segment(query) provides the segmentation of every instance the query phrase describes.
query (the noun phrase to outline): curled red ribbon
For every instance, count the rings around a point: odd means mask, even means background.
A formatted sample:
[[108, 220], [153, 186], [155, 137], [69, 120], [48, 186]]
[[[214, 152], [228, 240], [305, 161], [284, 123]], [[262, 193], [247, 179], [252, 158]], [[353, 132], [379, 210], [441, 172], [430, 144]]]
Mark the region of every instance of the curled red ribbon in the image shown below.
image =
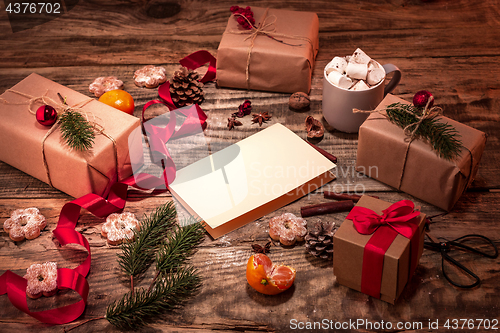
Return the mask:
[[205, 83], [214, 80], [216, 76], [216, 58], [211, 55], [208, 51], [204, 50], [200, 50], [193, 53], [184, 58], [179, 61], [181, 65], [189, 69], [193, 70], [198, 68], [202, 66], [207, 63], [209, 63], [209, 67], [206, 73], [200, 82]]
[[[170, 96], [169, 84], [160, 86], [159, 93], [161, 100], [150, 101], [143, 107], [142, 118], [144, 127], [148, 133], [152, 150], [164, 155], [165, 167], [161, 178], [142, 173], [127, 178], [112, 185], [107, 199], [96, 194], [90, 193], [65, 204], [62, 208], [57, 226], [53, 233], [61, 246], [68, 244], [79, 244], [87, 250], [88, 255], [84, 262], [74, 269], [64, 268], [58, 268], [58, 288], [63, 289], [68, 288], [77, 292], [83, 298], [75, 303], [59, 308], [38, 312], [31, 312], [28, 307], [26, 299], [27, 280], [8, 270], [0, 276], [0, 295], [6, 294], [13, 305], [20, 310], [44, 323], [51, 324], [65, 324], [78, 318], [83, 312], [85, 308], [89, 291], [89, 286], [86, 277], [90, 270], [91, 262], [91, 253], [89, 244], [86, 238], [75, 230], [82, 207], [97, 217], [105, 217], [110, 214], [121, 210], [125, 207], [128, 187], [153, 189], [162, 185], [168, 186], [175, 178], [176, 168], [166, 148], [167, 141], [177, 138], [187, 136], [196, 128], [206, 128], [206, 115], [197, 104], [172, 112], [169, 122], [165, 128], [148, 125], [144, 120], [144, 112], [151, 105], [160, 103], [168, 106], [171, 111], [175, 108]], [[190, 61], [190, 67], [206, 56], [207, 51], [199, 51]], [[177, 112], [183, 114], [186, 118], [179, 128], [175, 129]], [[209, 58], [210, 65], [215, 71], [215, 57], [212, 62]], [[209, 80], [211, 76], [208, 71], [205, 77]], [[188, 61], [189, 56], [180, 61]]]
[[44, 311], [32, 312], [29, 310], [26, 299], [26, 294], [27, 280], [8, 270], [0, 276], [0, 295], [7, 293], [10, 301], [17, 308], [42, 322], [49, 324], [63, 324], [77, 319], [84, 311], [89, 290], [89, 286], [87, 280], [81, 275], [72, 269], [64, 268], [59, 268], [57, 283], [59, 289], [71, 289], [77, 292], [83, 298], [76, 303], [58, 308]]
[[421, 213], [414, 210], [414, 203], [408, 200], [403, 200], [393, 204], [383, 211], [383, 215], [379, 215], [372, 210], [361, 206], [355, 206], [346, 218], [352, 220], [355, 228], [359, 233], [367, 235], [373, 234], [364, 249], [363, 260], [361, 283], [361, 292], [380, 299], [381, 282], [384, 258], [386, 252], [399, 233], [410, 240], [410, 253], [411, 261], [409, 269], [411, 277], [418, 263], [418, 249], [420, 241], [420, 236], [418, 232], [418, 220], [416, 219]]

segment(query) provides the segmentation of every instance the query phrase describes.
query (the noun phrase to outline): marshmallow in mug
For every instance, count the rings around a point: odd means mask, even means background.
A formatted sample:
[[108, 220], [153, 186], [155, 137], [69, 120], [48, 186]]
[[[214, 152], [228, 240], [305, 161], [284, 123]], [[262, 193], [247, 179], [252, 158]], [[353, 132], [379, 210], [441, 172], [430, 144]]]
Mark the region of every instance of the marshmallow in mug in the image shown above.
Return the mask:
[[359, 48], [354, 51], [353, 56], [339, 57], [335, 57], [326, 67], [327, 77], [330, 82], [338, 87], [350, 90], [364, 90], [368, 89], [372, 86], [376, 85], [385, 78], [385, 70], [381, 67], [379, 63], [372, 59], [364, 52]]

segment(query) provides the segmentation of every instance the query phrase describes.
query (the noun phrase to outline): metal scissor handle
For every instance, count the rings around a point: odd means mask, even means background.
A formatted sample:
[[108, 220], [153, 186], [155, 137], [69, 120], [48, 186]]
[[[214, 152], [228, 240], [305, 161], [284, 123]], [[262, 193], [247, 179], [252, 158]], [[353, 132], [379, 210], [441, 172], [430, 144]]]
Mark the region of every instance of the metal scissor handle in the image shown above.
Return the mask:
[[[494, 259], [498, 257], [498, 250], [495, 244], [488, 238], [484, 236], [476, 234], [470, 234], [463, 236], [451, 241], [439, 241], [427, 233], [427, 235], [433, 242], [424, 242], [424, 245], [429, 249], [440, 252], [442, 256], [442, 268], [443, 276], [453, 285], [462, 288], [472, 288], [480, 284], [480, 278], [470, 270], [454, 259], [448, 254], [452, 246], [464, 249], [482, 256]], [[444, 263], [445, 259], [475, 280], [472, 284], [464, 285], [455, 282], [450, 278], [446, 272]], [[494, 254], [489, 254], [463, 244], [460, 241], [468, 238], [480, 238], [490, 244], [494, 250]]]

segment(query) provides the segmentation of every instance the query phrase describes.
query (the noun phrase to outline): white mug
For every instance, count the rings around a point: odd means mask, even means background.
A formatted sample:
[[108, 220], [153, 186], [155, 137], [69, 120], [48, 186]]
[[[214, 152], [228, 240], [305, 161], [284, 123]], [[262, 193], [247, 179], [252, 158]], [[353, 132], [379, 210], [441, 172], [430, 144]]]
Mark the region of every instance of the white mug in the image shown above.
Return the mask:
[[386, 74], [394, 72], [393, 79], [385, 86], [385, 79], [366, 90], [349, 90], [335, 86], [327, 78], [326, 66], [324, 70], [322, 109], [323, 115], [325, 119], [331, 126], [340, 131], [350, 133], [355, 133], [359, 131], [359, 128], [369, 115], [368, 113], [352, 113], [354, 108], [367, 111], [375, 109], [383, 99], [385, 95], [391, 92], [398, 84], [401, 78], [401, 72], [398, 67], [392, 64], [386, 64], [382, 66]]

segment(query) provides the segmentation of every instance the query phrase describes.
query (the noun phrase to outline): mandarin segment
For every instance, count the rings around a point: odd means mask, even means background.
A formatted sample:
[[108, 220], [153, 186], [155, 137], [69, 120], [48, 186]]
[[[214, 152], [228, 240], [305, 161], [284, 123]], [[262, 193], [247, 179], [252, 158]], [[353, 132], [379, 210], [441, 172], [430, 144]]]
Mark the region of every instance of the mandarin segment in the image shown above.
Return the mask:
[[297, 271], [293, 268], [285, 265], [277, 265], [272, 263], [271, 259], [264, 254], [258, 253], [251, 256], [247, 264], [246, 277], [250, 286], [259, 292], [268, 295], [274, 295], [282, 292], [288, 289], [293, 285]]

